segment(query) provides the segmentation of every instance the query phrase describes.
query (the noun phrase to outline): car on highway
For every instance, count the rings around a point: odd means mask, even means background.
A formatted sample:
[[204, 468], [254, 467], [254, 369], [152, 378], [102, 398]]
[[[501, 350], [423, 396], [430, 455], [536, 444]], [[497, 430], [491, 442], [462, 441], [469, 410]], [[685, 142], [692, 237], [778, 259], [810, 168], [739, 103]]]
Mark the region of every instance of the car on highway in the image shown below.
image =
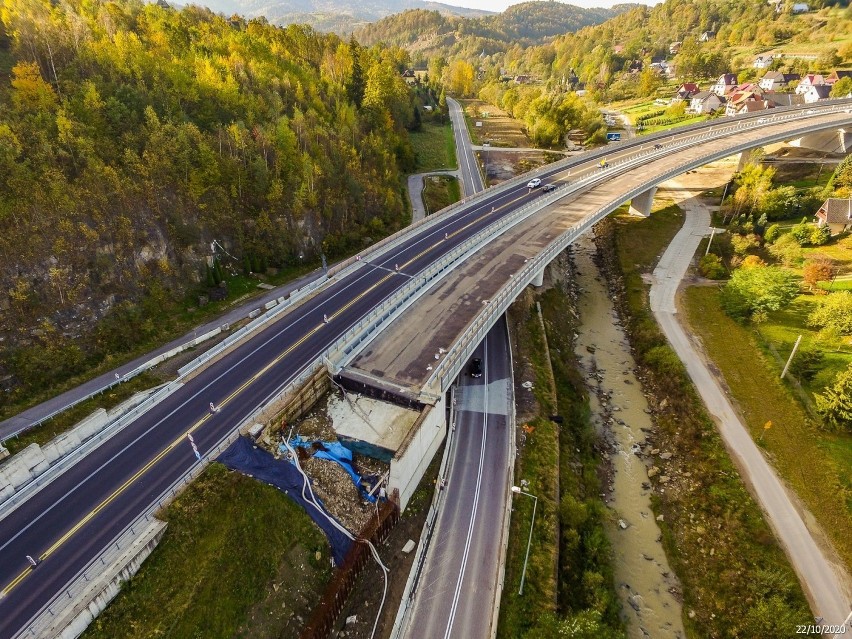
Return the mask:
[[557, 185], [553, 183], [549, 183], [549, 184], [544, 185], [542, 189], [542, 192], [547, 193], [557, 189], [558, 187]]
[[764, 124], [768, 122], [769, 121], [768, 118], [759, 118], [757, 121], [758, 124]]
[[482, 377], [483, 371], [482, 364], [482, 360], [479, 358], [475, 358], [470, 362], [468, 370], [469, 374], [472, 378], [477, 378]]
[[527, 187], [530, 189], [534, 189], [539, 187], [540, 186], [542, 182], [540, 178], [534, 178], [527, 183]]

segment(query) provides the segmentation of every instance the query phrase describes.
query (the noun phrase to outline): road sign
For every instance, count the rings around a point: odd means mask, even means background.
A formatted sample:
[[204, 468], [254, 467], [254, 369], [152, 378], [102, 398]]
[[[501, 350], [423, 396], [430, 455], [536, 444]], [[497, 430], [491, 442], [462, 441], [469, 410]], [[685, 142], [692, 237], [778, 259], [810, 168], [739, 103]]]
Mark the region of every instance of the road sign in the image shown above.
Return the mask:
[[610, 141], [620, 141], [621, 137], [621, 133], [615, 132], [610, 132], [606, 134], [607, 136], [607, 140]]

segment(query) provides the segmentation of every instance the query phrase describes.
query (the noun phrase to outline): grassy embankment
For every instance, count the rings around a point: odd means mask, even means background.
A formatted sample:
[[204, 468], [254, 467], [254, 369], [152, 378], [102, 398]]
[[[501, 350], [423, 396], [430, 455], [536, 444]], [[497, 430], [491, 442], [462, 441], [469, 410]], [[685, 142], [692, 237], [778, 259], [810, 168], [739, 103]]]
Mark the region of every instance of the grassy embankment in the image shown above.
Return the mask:
[[[689, 324], [701, 338], [708, 352], [720, 370], [754, 439], [762, 446], [773, 464], [827, 533], [847, 567], [852, 565], [852, 538], [847, 532], [852, 529], [852, 435], [833, 434], [822, 431], [799, 402], [789, 386], [778, 378], [797, 334], [807, 335], [810, 343], [817, 337], [804, 321], [815, 297], [798, 300], [788, 308], [770, 315], [769, 321], [756, 330], [732, 320], [721, 308], [717, 288], [695, 287], [687, 290], [684, 303]], [[830, 383], [834, 375], [852, 360], [852, 352], [827, 353], [820, 372], [814, 379], [812, 386]], [[772, 428], [764, 429], [766, 422], [772, 422]], [[777, 357], [767, 346], [776, 348]]]
[[[457, 168], [454, 139], [451, 125], [425, 121], [420, 131], [409, 133], [416, 159], [416, 172], [420, 173], [437, 170], [453, 169]], [[421, 196], [428, 215], [460, 200], [461, 199], [460, 186], [457, 178], [449, 175], [425, 177]]]
[[301, 508], [276, 489], [213, 463], [163, 514], [169, 525], [163, 539], [135, 577], [123, 587], [117, 598], [83, 635], [87, 639], [145, 639], [157, 637], [203, 637], [207, 639], [298, 637], [302, 624], [297, 618], [306, 619], [331, 574], [330, 553], [326, 539]]
[[[574, 324], [571, 301], [566, 292], [558, 286], [539, 295], [543, 319], [542, 323], [529, 292], [517, 302], [510, 313], [510, 323], [517, 346], [516, 358], [528, 378], [533, 378], [536, 409], [519, 424], [524, 435], [516, 470], [516, 483], [527, 479], [530, 483], [527, 491], [539, 497], [523, 596], [518, 594], [533, 506], [532, 499], [519, 494], [514, 499], [498, 636], [515, 638], [532, 629], [540, 636], [549, 636], [570, 621], [592, 623], [600, 635], [612, 638], [623, 636], [613, 578], [609, 544], [602, 525], [606, 509], [599, 497], [598, 459], [594, 449], [596, 436], [589, 420], [588, 397], [574, 357], [572, 340]], [[560, 426], [548, 418], [555, 413], [565, 420]]]
[[27, 431], [14, 438], [7, 440], [4, 445], [13, 454], [33, 443], [44, 445], [58, 435], [68, 430], [98, 408], [109, 410], [129, 398], [137, 392], [152, 388], [161, 382], [148, 373], [144, 373], [99, 395], [79, 404], [34, 428]]
[[454, 176], [444, 175], [436, 175], [432, 176], [427, 176], [424, 180], [424, 188], [422, 194], [423, 201], [426, 208], [426, 214], [429, 215], [459, 201], [461, 197], [459, 181]]
[[[755, 501], [751, 497], [677, 356], [671, 350], [652, 316], [647, 303], [648, 288], [642, 280], [681, 225], [682, 213], [670, 205], [643, 221], [623, 215], [605, 221], [600, 242], [612, 277], [624, 287], [617, 301], [626, 317], [629, 336], [643, 374], [643, 386], [655, 399], [655, 447], [678, 453], [670, 461], [658, 462], [662, 469], [655, 479], [654, 509], [664, 519], [660, 522], [666, 554], [684, 586], [684, 621], [689, 637], [726, 637], [791, 636], [796, 623], [809, 623], [810, 612], [798, 581]], [[664, 489], [659, 482], [660, 474], [670, 478]]]

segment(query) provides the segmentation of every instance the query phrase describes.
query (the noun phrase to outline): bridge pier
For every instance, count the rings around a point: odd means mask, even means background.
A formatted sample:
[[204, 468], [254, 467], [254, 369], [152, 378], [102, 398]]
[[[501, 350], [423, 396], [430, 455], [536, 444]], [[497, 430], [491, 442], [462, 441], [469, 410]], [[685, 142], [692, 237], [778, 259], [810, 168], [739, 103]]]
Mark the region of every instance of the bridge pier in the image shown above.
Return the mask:
[[654, 198], [657, 188], [658, 187], [654, 186], [633, 198], [630, 203], [629, 214], [634, 216], [649, 217], [652, 209]]
[[756, 156], [762, 153], [762, 147], [758, 147], [744, 151], [739, 154], [739, 160], [736, 171], [738, 173], [744, 169], [747, 164], [752, 163]]
[[534, 286], [539, 288], [543, 286], [544, 268], [535, 275], [531, 283]]
[[852, 151], [852, 129], [846, 128], [839, 128], [834, 130], [819, 131], [802, 137], [789, 142], [790, 146], [805, 148], [828, 153], [846, 154]]

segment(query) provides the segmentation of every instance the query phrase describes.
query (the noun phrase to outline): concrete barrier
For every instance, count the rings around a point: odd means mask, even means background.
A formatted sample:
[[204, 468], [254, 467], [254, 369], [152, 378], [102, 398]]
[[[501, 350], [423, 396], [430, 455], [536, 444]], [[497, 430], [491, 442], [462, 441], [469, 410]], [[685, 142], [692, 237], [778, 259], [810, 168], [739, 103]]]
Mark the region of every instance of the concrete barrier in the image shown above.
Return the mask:
[[53, 622], [41, 636], [45, 639], [75, 639], [80, 636], [94, 619], [101, 613], [120, 591], [122, 585], [132, 577], [161, 540], [167, 526], [165, 522], [153, 519], [144, 531], [142, 531], [134, 543], [112, 563], [103, 570], [90, 577], [90, 585], [61, 610], [57, 612]]

